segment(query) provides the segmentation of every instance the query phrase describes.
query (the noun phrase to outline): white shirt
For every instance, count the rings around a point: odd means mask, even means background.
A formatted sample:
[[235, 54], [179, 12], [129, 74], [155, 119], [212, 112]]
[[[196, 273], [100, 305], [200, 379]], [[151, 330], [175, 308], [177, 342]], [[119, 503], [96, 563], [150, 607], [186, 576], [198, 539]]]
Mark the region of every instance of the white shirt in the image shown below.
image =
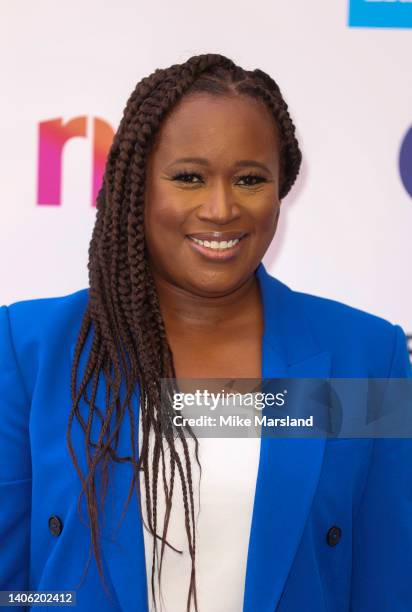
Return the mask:
[[[199, 460], [202, 467], [202, 476], [200, 484], [200, 513], [198, 500], [199, 470], [194, 453], [195, 443], [190, 437], [186, 438], [191, 459], [196, 526], [196, 581], [199, 612], [242, 612], [249, 539], [260, 450], [260, 434], [256, 436], [256, 428], [249, 428], [249, 437], [235, 438], [198, 437], [199, 447]], [[163, 612], [185, 612], [188, 593], [191, 565], [184, 519], [185, 518], [180, 478], [176, 467], [172, 507], [166, 540], [184, 553], [179, 554], [165, 545], [161, 581], [162, 601], [159, 608]], [[146, 563], [149, 610], [155, 609], [152, 605], [151, 576], [153, 535], [143, 527]], [[158, 520], [157, 533], [162, 535], [165, 504], [162, 477], [159, 472], [157, 512]], [[146, 522], [144, 481], [141, 477], [143, 515]], [[176, 448], [184, 466], [184, 458], [181, 441], [176, 440]], [[165, 452], [167, 480], [170, 474], [169, 463], [169, 452]], [[153, 431], [150, 435], [150, 457], [153, 449]], [[155, 587], [158, 595], [157, 572], [155, 572]], [[141, 427], [139, 427], [139, 448], [141, 448]], [[161, 541], [157, 540], [160, 559]]]

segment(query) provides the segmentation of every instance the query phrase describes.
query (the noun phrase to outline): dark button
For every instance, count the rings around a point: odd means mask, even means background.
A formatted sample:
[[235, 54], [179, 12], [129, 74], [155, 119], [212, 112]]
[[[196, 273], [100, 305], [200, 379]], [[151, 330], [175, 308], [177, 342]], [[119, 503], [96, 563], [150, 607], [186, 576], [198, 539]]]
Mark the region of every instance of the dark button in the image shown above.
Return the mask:
[[54, 515], [49, 518], [48, 524], [50, 532], [55, 536], [59, 536], [61, 533], [63, 526], [61, 519], [58, 516]]
[[339, 542], [341, 538], [342, 532], [341, 528], [337, 526], [333, 526], [328, 530], [326, 538], [327, 542], [330, 546], [334, 546]]

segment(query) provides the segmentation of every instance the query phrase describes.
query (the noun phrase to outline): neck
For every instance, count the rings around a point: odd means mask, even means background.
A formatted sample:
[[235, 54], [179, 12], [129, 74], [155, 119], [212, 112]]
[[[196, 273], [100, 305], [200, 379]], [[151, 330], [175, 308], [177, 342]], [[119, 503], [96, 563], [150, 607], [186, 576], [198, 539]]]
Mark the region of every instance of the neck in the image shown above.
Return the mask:
[[188, 329], [201, 332], [216, 331], [223, 329], [233, 328], [256, 316], [256, 311], [261, 309], [261, 300], [257, 277], [253, 273], [244, 283], [229, 293], [215, 297], [197, 295], [172, 283], [152, 270], [162, 314], [167, 329], [171, 330]]

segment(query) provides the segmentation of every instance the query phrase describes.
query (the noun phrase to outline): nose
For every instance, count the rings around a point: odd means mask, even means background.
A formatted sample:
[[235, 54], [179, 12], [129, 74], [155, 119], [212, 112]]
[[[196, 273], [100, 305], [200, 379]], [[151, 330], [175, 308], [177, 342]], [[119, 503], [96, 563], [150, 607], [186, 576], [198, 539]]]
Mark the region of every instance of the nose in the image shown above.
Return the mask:
[[205, 201], [199, 207], [197, 211], [197, 215], [200, 220], [212, 222], [219, 224], [223, 224], [239, 218], [240, 214], [240, 208], [236, 202], [235, 197], [230, 186], [223, 179], [216, 182], [214, 186], [209, 189]]

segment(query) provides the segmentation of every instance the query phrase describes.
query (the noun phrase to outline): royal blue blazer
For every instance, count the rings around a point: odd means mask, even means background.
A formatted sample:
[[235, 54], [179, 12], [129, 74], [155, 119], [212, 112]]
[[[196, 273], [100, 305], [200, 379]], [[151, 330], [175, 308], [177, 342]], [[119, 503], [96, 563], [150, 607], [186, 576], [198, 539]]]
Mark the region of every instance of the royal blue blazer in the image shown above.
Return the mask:
[[[148, 612], [146, 571], [142, 525], [134, 495], [122, 523], [118, 522], [128, 493], [132, 471], [129, 463], [113, 463], [111, 468], [101, 545], [105, 575], [111, 597], [104, 594], [93, 555], [82, 583], [81, 578], [89, 556], [90, 540], [85, 502], [82, 506], [83, 523], [80, 519], [76, 507], [81, 485], [67, 448], [66, 433], [70, 407], [70, 382], [73, 353], [88, 295], [87, 288], [66, 296], [20, 301], [0, 308], [0, 590], [77, 590], [77, 610]], [[411, 612], [412, 606], [412, 443], [410, 439], [374, 439], [276, 438], [262, 437], [247, 562], [243, 612]], [[262, 262], [256, 270], [263, 301], [264, 329], [262, 348], [262, 378], [299, 377], [403, 378], [412, 376], [403, 329], [375, 316], [332, 300], [294, 291], [267, 273]], [[83, 473], [87, 472], [83, 431], [75, 420], [72, 431], [74, 445]], [[130, 422], [124, 419], [117, 453], [129, 456]], [[105, 406], [104, 382], [99, 388], [96, 404]], [[61, 523], [50, 529], [49, 518], [57, 516]], [[137, 390], [134, 405], [138, 419], [139, 394]], [[332, 533], [341, 535], [331, 546]], [[96, 420], [95, 440], [101, 423]]]

